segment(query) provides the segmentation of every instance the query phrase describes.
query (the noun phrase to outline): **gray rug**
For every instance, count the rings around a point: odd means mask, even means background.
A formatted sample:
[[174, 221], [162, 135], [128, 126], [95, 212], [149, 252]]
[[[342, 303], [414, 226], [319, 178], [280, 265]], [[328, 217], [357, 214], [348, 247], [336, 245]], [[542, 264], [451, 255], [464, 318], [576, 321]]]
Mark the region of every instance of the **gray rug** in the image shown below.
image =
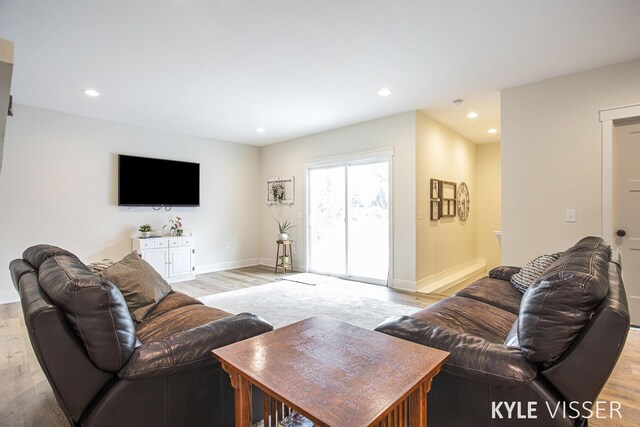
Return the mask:
[[250, 312], [260, 316], [278, 328], [315, 315], [325, 315], [367, 329], [373, 329], [383, 321], [392, 316], [410, 314], [420, 309], [386, 301], [382, 298], [375, 298], [376, 294], [381, 294], [385, 291], [374, 286], [334, 278], [330, 281], [311, 286], [286, 280], [245, 289], [206, 296], [199, 298], [204, 304], [236, 314], [243, 312]]

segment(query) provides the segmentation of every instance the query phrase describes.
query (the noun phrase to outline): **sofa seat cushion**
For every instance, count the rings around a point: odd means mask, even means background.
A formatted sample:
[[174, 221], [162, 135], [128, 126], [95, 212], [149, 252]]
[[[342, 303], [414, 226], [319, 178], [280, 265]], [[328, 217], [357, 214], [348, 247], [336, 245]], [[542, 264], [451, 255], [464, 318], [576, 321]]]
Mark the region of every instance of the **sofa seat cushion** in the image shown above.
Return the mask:
[[513, 287], [509, 281], [485, 277], [476, 281], [456, 294], [458, 296], [474, 299], [510, 312], [518, 316], [521, 299], [523, 294]]
[[202, 302], [181, 292], [176, 291], [172, 291], [164, 298], [151, 310], [150, 310], [145, 318], [145, 322], [153, 318], [164, 314], [175, 309], [191, 305], [202, 305]]
[[457, 296], [452, 296], [415, 313], [411, 314], [410, 317], [419, 319], [425, 323], [435, 327], [445, 328], [453, 332], [469, 334], [483, 339], [489, 342], [502, 344], [518, 315], [472, 298]]
[[141, 323], [137, 324], [137, 335], [139, 340], [144, 344], [149, 342], [162, 341], [177, 333], [181, 333], [219, 319], [231, 316], [233, 315], [229, 313], [215, 308], [205, 306], [199, 301], [178, 292], [173, 292], [163, 299], [163, 300]]

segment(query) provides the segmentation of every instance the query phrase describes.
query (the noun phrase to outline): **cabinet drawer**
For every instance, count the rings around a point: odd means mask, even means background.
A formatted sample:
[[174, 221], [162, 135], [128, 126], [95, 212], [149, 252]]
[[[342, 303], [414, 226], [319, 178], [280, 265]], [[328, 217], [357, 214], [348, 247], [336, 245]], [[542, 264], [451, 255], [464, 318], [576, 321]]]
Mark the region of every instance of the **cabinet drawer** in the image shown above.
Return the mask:
[[149, 249], [154, 248], [154, 239], [139, 239], [139, 243], [140, 249]]
[[158, 239], [154, 239], [154, 247], [157, 248], [164, 248], [168, 247], [168, 239], [164, 238], [160, 238]]
[[182, 237], [182, 245], [185, 246], [189, 246], [194, 245], [194, 238], [192, 237]]
[[172, 237], [168, 239], [169, 241], [169, 246], [171, 247], [182, 246], [182, 238], [180, 237]]

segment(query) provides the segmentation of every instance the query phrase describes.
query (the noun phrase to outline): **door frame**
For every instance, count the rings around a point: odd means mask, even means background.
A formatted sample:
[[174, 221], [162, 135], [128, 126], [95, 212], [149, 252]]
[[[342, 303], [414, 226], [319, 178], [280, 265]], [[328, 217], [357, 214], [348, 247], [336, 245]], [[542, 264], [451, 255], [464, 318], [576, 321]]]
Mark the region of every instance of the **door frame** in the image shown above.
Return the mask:
[[613, 242], [615, 239], [613, 203], [613, 194], [614, 190], [613, 185], [613, 131], [616, 121], [640, 117], [640, 104], [633, 104], [631, 105], [603, 109], [599, 111], [599, 118], [601, 123], [602, 151], [602, 224], [602, 237], [607, 241]]
[[[383, 285], [388, 287], [393, 274], [393, 261], [394, 257], [393, 248], [394, 247], [393, 230], [393, 148], [386, 148], [375, 150], [355, 153], [347, 155], [336, 156], [310, 161], [304, 163], [305, 191], [305, 213], [304, 217], [305, 237], [305, 268], [307, 272], [311, 272], [310, 267], [310, 254], [309, 221], [310, 210], [309, 201], [310, 196], [309, 187], [309, 170], [319, 168], [357, 163], [365, 164], [380, 161], [387, 161], [389, 168], [389, 248], [388, 273], [386, 282], [370, 281], [367, 282]], [[363, 278], [355, 277], [351, 277], [347, 276], [340, 276], [342, 277], [357, 281], [363, 281]], [[344, 215], [348, 215], [347, 211]], [[346, 194], [348, 197], [348, 190]]]

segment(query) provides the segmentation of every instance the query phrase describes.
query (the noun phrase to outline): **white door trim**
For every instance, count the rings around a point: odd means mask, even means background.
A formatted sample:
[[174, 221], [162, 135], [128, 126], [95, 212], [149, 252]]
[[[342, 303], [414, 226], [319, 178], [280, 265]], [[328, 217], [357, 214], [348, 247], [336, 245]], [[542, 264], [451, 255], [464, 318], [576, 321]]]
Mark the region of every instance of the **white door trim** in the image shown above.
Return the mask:
[[601, 179], [602, 183], [602, 237], [609, 242], [614, 242], [613, 207], [613, 133], [614, 121], [636, 117], [640, 117], [640, 104], [603, 109], [599, 111], [602, 133], [602, 175]]

